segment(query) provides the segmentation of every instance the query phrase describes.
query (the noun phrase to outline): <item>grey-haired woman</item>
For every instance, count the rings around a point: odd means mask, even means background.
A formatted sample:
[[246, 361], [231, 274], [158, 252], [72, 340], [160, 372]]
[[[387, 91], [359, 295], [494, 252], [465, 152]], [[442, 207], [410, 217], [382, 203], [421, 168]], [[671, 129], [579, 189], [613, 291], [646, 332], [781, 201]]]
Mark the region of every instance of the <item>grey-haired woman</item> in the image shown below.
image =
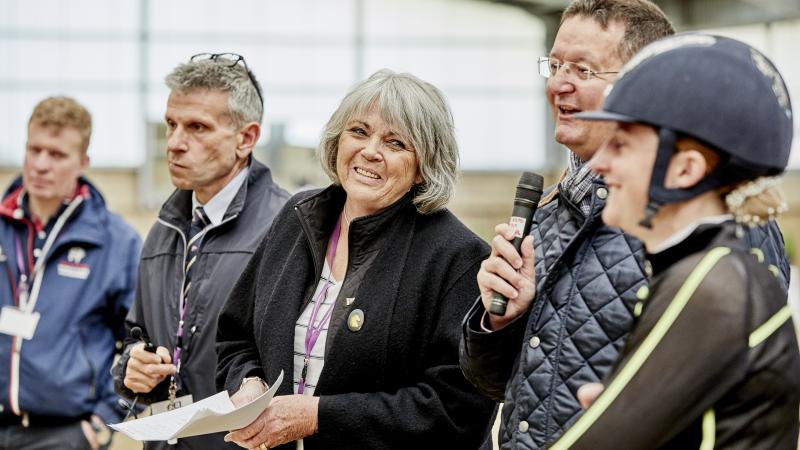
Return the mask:
[[359, 84], [346, 96], [326, 126], [319, 149], [322, 165], [334, 183], [327, 189], [296, 194], [278, 216], [231, 295], [218, 321], [218, 386], [235, 393], [233, 401], [243, 403], [257, 395], [283, 370], [287, 375], [271, 404], [254, 423], [226, 437], [246, 448], [364, 449], [413, 448], [479, 448], [487, 438], [494, 404], [480, 396], [463, 377], [458, 366], [459, 321], [478, 292], [475, 277], [489, 247], [445, 209], [454, 189], [459, 159], [451, 114], [442, 94], [435, 87], [411, 75], [382, 70]]

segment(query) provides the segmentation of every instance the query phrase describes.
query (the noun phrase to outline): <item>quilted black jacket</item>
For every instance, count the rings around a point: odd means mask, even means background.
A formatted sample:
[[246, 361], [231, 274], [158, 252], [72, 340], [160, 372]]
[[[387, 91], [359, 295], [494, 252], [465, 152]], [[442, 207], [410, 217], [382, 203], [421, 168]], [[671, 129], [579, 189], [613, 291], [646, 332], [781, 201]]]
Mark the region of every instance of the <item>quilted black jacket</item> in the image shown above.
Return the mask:
[[[554, 441], [579, 417], [581, 410], [575, 394], [582, 384], [599, 381], [610, 370], [633, 324], [633, 311], [637, 292], [646, 282], [643, 249], [639, 241], [615, 228], [605, 227], [600, 217], [608, 192], [602, 181], [596, 180], [592, 189], [591, 212], [587, 219], [566, 197], [556, 193], [552, 201], [537, 208], [531, 232], [535, 240], [537, 296], [530, 311], [502, 329], [491, 333], [481, 332], [480, 321], [485, 309], [479, 299], [465, 318], [460, 356], [463, 373], [487, 396], [505, 403], [498, 440], [501, 449], [539, 449]], [[759, 246], [761, 255], [788, 287], [788, 264], [780, 231], [774, 222], [767, 227], [752, 229], [746, 241]]]

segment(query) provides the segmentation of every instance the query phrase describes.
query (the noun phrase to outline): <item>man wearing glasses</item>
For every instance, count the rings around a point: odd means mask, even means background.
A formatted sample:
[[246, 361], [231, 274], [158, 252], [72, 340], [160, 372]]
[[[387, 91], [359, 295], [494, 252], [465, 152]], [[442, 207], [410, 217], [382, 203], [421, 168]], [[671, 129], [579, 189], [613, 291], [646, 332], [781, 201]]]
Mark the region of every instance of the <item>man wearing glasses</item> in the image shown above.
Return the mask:
[[[631, 329], [637, 311], [648, 296], [647, 279], [641, 243], [617, 229], [604, 226], [600, 217], [609, 191], [603, 180], [591, 171], [588, 162], [610, 135], [608, 124], [576, 120], [575, 113], [601, 108], [605, 93], [624, 64], [644, 45], [675, 32], [667, 17], [656, 5], [646, 0], [574, 0], [565, 10], [550, 55], [539, 60], [540, 73], [547, 78], [547, 97], [555, 122], [555, 139], [570, 150], [567, 169], [558, 184], [545, 193], [536, 212], [530, 236], [523, 241], [521, 257], [510, 243], [515, 231], [505, 223], [497, 226], [490, 257], [484, 262], [478, 275], [481, 297], [465, 318], [462, 337], [461, 366], [465, 374], [483, 393], [504, 404], [498, 441], [503, 449], [541, 449], [553, 443], [581, 414], [578, 389], [585, 384], [597, 382], [609, 371]], [[760, 253], [788, 286], [788, 265], [780, 231], [773, 221], [768, 227], [752, 229], [749, 236], [751, 247], [761, 247]], [[510, 299], [504, 316], [488, 314], [494, 291]]]
[[[116, 390], [123, 396], [151, 405], [154, 413], [181, 407], [215, 393], [216, 354], [214, 348], [218, 313], [273, 218], [288, 198], [288, 194], [273, 182], [269, 169], [253, 158], [252, 152], [260, 136], [263, 105], [260, 87], [240, 54], [199, 54], [175, 68], [165, 79], [170, 90], [165, 117], [167, 132], [167, 157], [171, 179], [177, 189], [165, 202], [144, 244], [135, 301], [127, 319], [128, 329], [138, 328], [127, 341], [124, 352], [115, 369]], [[177, 440], [176, 447], [189, 449], [224, 448], [223, 433]], [[166, 443], [147, 442], [145, 448], [177, 448]]]

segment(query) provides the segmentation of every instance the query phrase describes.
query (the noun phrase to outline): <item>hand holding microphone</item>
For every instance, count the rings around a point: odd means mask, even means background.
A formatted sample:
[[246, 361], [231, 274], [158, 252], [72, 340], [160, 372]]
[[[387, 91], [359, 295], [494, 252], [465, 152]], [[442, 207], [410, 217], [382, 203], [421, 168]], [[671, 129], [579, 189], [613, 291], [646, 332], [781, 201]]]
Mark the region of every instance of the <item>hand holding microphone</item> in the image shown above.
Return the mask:
[[168, 376], [174, 374], [176, 370], [175, 366], [171, 363], [171, 357], [168, 350], [164, 347], [155, 347], [149, 340], [144, 340], [142, 330], [138, 327], [133, 327], [130, 333], [133, 338], [142, 340], [142, 344], [135, 344], [131, 350], [123, 382], [126, 387], [136, 393], [148, 393]]
[[[533, 216], [543, 191], [543, 179], [540, 175], [524, 171], [517, 186], [512, 217], [508, 224], [499, 224], [495, 229], [496, 235], [492, 241], [492, 252], [489, 258], [483, 262], [478, 277], [478, 281], [484, 305], [490, 313], [488, 325], [494, 328], [502, 326], [528, 309], [535, 293], [535, 277], [533, 269], [533, 257], [532, 238], [528, 236]], [[509, 305], [512, 309], [506, 314]]]

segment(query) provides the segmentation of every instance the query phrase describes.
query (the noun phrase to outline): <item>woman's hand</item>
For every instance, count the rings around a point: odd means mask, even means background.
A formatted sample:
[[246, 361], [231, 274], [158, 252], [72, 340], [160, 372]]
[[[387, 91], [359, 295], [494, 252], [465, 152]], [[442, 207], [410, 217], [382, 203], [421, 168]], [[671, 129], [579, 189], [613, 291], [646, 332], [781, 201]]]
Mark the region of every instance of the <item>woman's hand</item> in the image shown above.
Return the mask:
[[518, 316], [526, 312], [530, 307], [535, 295], [535, 281], [533, 239], [530, 235], [525, 237], [521, 246], [521, 256], [516, 250], [510, 241], [514, 239], [514, 229], [506, 223], [495, 226], [496, 234], [491, 242], [492, 251], [489, 257], [482, 262], [477, 278], [484, 306], [489, 312], [494, 291], [505, 295], [508, 299], [506, 314], [502, 316], [498, 316], [487, 313], [488, 321], [485, 325], [494, 330], [501, 328]]
[[317, 432], [318, 426], [318, 411], [319, 397], [303, 395], [275, 396], [268, 406], [253, 423], [241, 429], [230, 432], [223, 438], [227, 442], [233, 442], [244, 448], [257, 448], [262, 444], [269, 448], [301, 439]]

